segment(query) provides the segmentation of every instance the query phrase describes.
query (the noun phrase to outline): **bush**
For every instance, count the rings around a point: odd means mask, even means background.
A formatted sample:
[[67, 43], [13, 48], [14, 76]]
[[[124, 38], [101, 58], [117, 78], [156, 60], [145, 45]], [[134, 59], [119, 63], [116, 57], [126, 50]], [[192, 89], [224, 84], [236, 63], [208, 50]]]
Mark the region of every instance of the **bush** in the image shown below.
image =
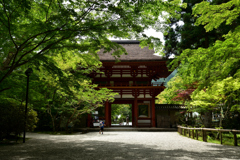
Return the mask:
[[53, 130], [52, 126], [52, 122], [51, 118], [48, 113], [45, 112], [41, 110], [36, 110], [38, 114], [38, 119], [39, 119], [36, 125], [37, 127], [36, 126], [35, 131], [51, 131]]
[[185, 118], [184, 113], [182, 113], [176, 112], [175, 115], [177, 123], [183, 126], [184, 125], [186, 125], [186, 116]]
[[[9, 134], [14, 134], [15, 136], [16, 137], [22, 133], [23, 133], [24, 129], [25, 111], [25, 106], [17, 103], [13, 101], [13, 103], [11, 100], [11, 102], [7, 100], [3, 102], [0, 102], [0, 129], [1, 127], [0, 136], [0, 140], [4, 140], [2, 139], [7, 138], [11, 135]], [[27, 119], [26, 124], [26, 131], [33, 131], [35, 127], [36, 128], [35, 124], [36, 124], [38, 120], [37, 116], [37, 112], [32, 109], [30, 108], [32, 107], [28, 107]]]
[[222, 126], [223, 124], [223, 128], [230, 129], [238, 129], [239, 131], [240, 127], [240, 118], [238, 115], [237, 117], [231, 116], [228, 115], [228, 117], [227, 115], [225, 119], [224, 117], [222, 124], [223, 122]]

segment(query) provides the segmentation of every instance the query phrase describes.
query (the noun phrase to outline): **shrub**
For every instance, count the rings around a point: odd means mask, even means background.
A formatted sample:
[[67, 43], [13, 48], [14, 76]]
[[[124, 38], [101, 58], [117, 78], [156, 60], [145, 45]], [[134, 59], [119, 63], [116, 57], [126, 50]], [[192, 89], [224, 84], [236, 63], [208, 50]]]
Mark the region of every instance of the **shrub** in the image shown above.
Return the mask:
[[[25, 107], [23, 104], [19, 104], [13, 101], [5, 100], [7, 101], [0, 102], [0, 129], [1, 127], [0, 136], [0, 140], [4, 140], [2, 139], [7, 138], [11, 135], [9, 134], [13, 134], [16, 136], [20, 135], [24, 130], [25, 112]], [[37, 116], [37, 112], [32, 109], [30, 108], [32, 107], [28, 107], [27, 119], [26, 124], [26, 131], [33, 131], [35, 127], [36, 128], [35, 124], [36, 124], [38, 120]]]

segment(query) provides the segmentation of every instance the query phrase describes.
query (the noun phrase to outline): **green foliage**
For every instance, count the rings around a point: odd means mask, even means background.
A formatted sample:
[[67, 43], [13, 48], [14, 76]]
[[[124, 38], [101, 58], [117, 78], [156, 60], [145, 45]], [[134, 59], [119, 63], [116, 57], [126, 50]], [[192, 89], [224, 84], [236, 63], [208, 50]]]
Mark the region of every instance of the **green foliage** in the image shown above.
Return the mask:
[[37, 75], [36, 78], [36, 87], [39, 89], [34, 93], [39, 96], [35, 98], [32, 102], [35, 107], [44, 112], [48, 113], [51, 118], [53, 131], [57, 131], [61, 127], [65, 126], [65, 130], [69, 129], [68, 128], [69, 124], [73, 124], [78, 122], [79, 117], [83, 114], [90, 113], [99, 107], [102, 107], [104, 102], [107, 100], [111, 103], [113, 101], [116, 94], [105, 88], [100, 89], [98, 90], [94, 89], [98, 85], [91, 84], [91, 80], [86, 76], [92, 72], [98, 72], [98, 68], [102, 65], [97, 59], [91, 58], [91, 54], [77, 55], [73, 55], [70, 54], [62, 56], [60, 55], [52, 58], [52, 63], [54, 63], [58, 70], [62, 72], [62, 76], [60, 77], [56, 76], [53, 72], [46, 70], [41, 65], [38, 69], [40, 70], [35, 70]]
[[[206, 48], [190, 49], [184, 50], [181, 55], [176, 58], [172, 63], [174, 67], [178, 66], [177, 63], [181, 62], [178, 71], [179, 75], [185, 79], [185, 83], [190, 84], [198, 81], [198, 86], [196, 91], [194, 93], [192, 99], [197, 94], [199, 95], [195, 99], [199, 99], [200, 94], [204, 100], [208, 99], [205, 106], [210, 105], [208, 103], [210, 99], [211, 99], [217, 103], [225, 97], [225, 99], [230, 98], [227, 92], [235, 90], [236, 91], [232, 92], [235, 96], [231, 94], [231, 96], [235, 97], [239, 94], [235, 92], [237, 92], [239, 84], [239, 79], [238, 81], [239, 75], [239, 57], [240, 55], [238, 50], [239, 34], [240, 29], [238, 26], [233, 32], [231, 31], [226, 35], [224, 36], [225, 40], [223, 41], [216, 41], [214, 45], [210, 47]], [[215, 88], [213, 89], [211, 94], [209, 88], [206, 93], [204, 93], [207, 88], [211, 87], [211, 86]], [[229, 85], [234, 82], [236, 89], [234, 89]], [[205, 97], [208, 91], [210, 97]], [[229, 91], [223, 91], [223, 89], [229, 89]], [[232, 77], [232, 80], [229, 79], [228, 77]], [[209, 12], [206, 9], [205, 12]], [[204, 2], [203, 4], [208, 2]]]
[[[116, 94], [105, 88], [99, 90], [95, 90], [96, 85], [93, 84], [88, 76], [91, 72], [98, 72], [98, 68], [101, 66], [101, 62], [94, 58], [89, 54], [78, 55], [68, 51], [68, 54], [60, 54], [52, 57], [50, 56], [44, 56], [46, 61], [39, 61], [37, 66], [32, 66], [34, 74], [30, 75], [29, 92], [29, 102], [41, 115], [45, 113], [49, 114], [52, 126], [49, 127], [49, 122], [45, 121], [41, 119], [40, 122], [42, 128], [51, 128], [54, 130], [59, 130], [60, 124], [64, 124], [65, 128], [67, 129], [68, 124], [77, 122], [81, 114], [89, 113], [102, 105], [106, 100], [113, 101]], [[5, 102], [5, 99], [13, 99], [19, 103], [24, 103], [26, 94], [26, 76], [21, 71], [12, 73], [7, 79], [12, 83], [8, 84], [15, 87], [4, 91], [0, 96]], [[5, 83], [9, 81], [2, 81]]]
[[120, 115], [121, 116], [118, 120], [117, 123], [121, 123], [122, 122], [126, 121], [126, 117], [129, 116], [129, 120], [133, 119], [132, 118], [131, 109], [131, 105], [125, 104], [112, 104], [111, 107], [111, 114], [112, 118], [111, 116], [112, 123], [116, 123], [116, 122], [113, 121], [118, 118], [115, 118]]
[[[16, 101], [15, 101], [12, 99], [0, 99], [0, 129], [1, 127], [0, 136], [0, 140], [2, 140], [4, 138], [9, 138], [10, 136], [10, 134], [14, 134], [15, 136], [16, 137], [21, 134], [24, 130], [25, 112], [25, 104], [21, 104]], [[36, 124], [38, 121], [37, 114], [38, 113], [31, 108], [33, 107], [28, 107], [27, 117], [26, 122], [26, 130], [28, 131], [32, 131], [36, 128]]]
[[[29, 103], [36, 109], [47, 113], [51, 116], [53, 131], [56, 127], [56, 122], [60, 123], [61, 119], [67, 120], [66, 127], [70, 123], [75, 121], [81, 114], [89, 113], [103, 104], [107, 100], [111, 102], [115, 94], [111, 90], [103, 89], [95, 90], [96, 85], [93, 85], [88, 75], [93, 72], [99, 72], [98, 69], [101, 65], [97, 53], [102, 48], [105, 53], [113, 50], [112, 56], [117, 59], [123, 54], [127, 54], [126, 50], [121, 46], [108, 40], [109, 37], [129, 39], [137, 39], [141, 41], [141, 47], [148, 46], [152, 49], [154, 43], [156, 48], [161, 47], [161, 42], [156, 37], [148, 37], [144, 34], [144, 30], [150, 28], [161, 30], [161, 23], [159, 16], [164, 15], [163, 11], [167, 12], [168, 16], [177, 16], [175, 11], [180, 9], [181, 1], [177, 0], [170, 2], [164, 2], [160, 0], [152, 1], [140, 1], [136, 0], [130, 1], [118, 1], [100, 0], [96, 1], [68, 0], [48, 0], [38, 1], [26, 0], [22, 1], [16, 0], [0, 1], [0, 22], [1, 26], [0, 33], [0, 86], [1, 98], [5, 100], [8, 98], [16, 100], [19, 103], [25, 103], [26, 77], [23, 72], [29, 67], [33, 68], [34, 73], [30, 77]], [[68, 114], [68, 120], [65, 119]]]
[[185, 115], [178, 112], [175, 113], [176, 120], [179, 125], [184, 126], [186, 125], [186, 117], [184, 116]]
[[[176, 86], [175, 91], [186, 90], [188, 86], [195, 84], [195, 90], [191, 95], [191, 100], [186, 101], [185, 104], [187, 104], [190, 111], [196, 111], [202, 114], [213, 111], [219, 111], [220, 105], [223, 109], [225, 118], [222, 124], [227, 124], [230, 113], [239, 112], [240, 82], [239, 80], [240, 76], [240, 68], [239, 61], [240, 57], [239, 46], [240, 29], [239, 24], [239, 2], [232, 0], [220, 1], [217, 0], [209, 2], [205, 1], [195, 5], [193, 11], [196, 19], [195, 23], [196, 27], [200, 27], [205, 24], [205, 28], [208, 33], [204, 32], [206, 35], [213, 31], [217, 33], [214, 37], [216, 41], [207, 47], [206, 46], [188, 47], [188, 49], [183, 50], [182, 53], [173, 60], [170, 65], [173, 70], [178, 67], [178, 76], [185, 81], [181, 83], [175, 80], [171, 82], [171, 86]], [[239, 123], [239, 121], [229, 121], [227, 127], [232, 127]], [[188, 42], [192, 42], [191, 38], [187, 38]], [[164, 91], [160, 96], [165, 95]], [[171, 104], [175, 102], [167, 102]]]
[[239, 130], [240, 128], [240, 122], [239, 124], [240, 120], [240, 117], [238, 116], [233, 116], [238, 114], [239, 116], [238, 112], [226, 112], [228, 113], [224, 115], [226, 115], [222, 123], [223, 128], [230, 128]]
[[[176, 101], [172, 99], [178, 95], [176, 94], [180, 92], [178, 91], [182, 87], [184, 82], [182, 78], [180, 76], [176, 76], [172, 78], [167, 84], [167, 88], [163, 91], [157, 96], [158, 100], [158, 103], [161, 104], [181, 104], [184, 102], [180, 101]], [[186, 88], [185, 86], [184, 88]]]
[[[203, 16], [199, 16], [205, 13], [212, 9], [204, 5], [205, 3], [212, 6], [217, 6], [217, 4], [223, 4], [230, 0], [214, 0], [207, 2], [203, 2], [203, 0], [182, 0], [186, 4], [186, 8], [182, 8], [181, 12], [178, 13], [182, 16], [179, 19], [175, 18], [170, 18], [168, 25], [167, 23], [168, 28], [166, 33], [164, 36], [165, 42], [164, 49], [164, 53], [167, 59], [170, 56], [176, 56], [180, 55], [183, 50], [188, 49], [196, 49], [200, 47], [207, 48], [213, 45], [216, 40], [223, 40], [222, 36], [232, 30], [240, 23], [239, 19], [234, 20], [232, 25], [221, 24], [217, 29], [213, 29], [207, 32], [205, 30], [203, 25], [199, 25], [202, 23], [198, 23]], [[210, 13], [205, 16], [204, 20], [208, 21], [218, 21], [218, 23], [225, 18], [220, 19], [220, 20]], [[195, 17], [192, 13], [195, 8]], [[219, 15], [223, 16], [220, 12]], [[208, 17], [213, 17], [211, 18]]]
[[[226, 132], [222, 132], [222, 144], [225, 145], [229, 145], [234, 146], [234, 141], [233, 134], [231, 132], [227, 133]], [[207, 136], [207, 142], [210, 143], [221, 144], [219, 136], [219, 132], [215, 132], [211, 131], [212, 132], [206, 132]], [[198, 139], [199, 141], [203, 141], [202, 133], [199, 130], [198, 132]], [[238, 139], [240, 136], [240, 135], [237, 135]], [[239, 140], [238, 141], [238, 147], [239, 145]], [[203, 128], [205, 128], [204, 126]], [[192, 133], [191, 131], [190, 133]], [[196, 132], [195, 133], [196, 135]], [[187, 135], [188, 137], [188, 134]], [[196, 136], [195, 137], [196, 139]]]
[[[160, 30], [161, 28], [159, 16], [163, 15], [163, 11], [169, 13], [168, 16], [177, 16], [175, 11], [180, 9], [181, 1], [175, 0], [169, 3], [160, 0], [152, 1], [140, 1], [136, 0], [130, 1], [118, 1], [100, 0], [96, 1], [68, 0], [48, 0], [38, 1], [26, 0], [22, 1], [16, 0], [0, 1], [0, 25], [1, 23], [0, 38], [0, 85], [10, 74], [19, 70], [25, 70], [20, 67], [26, 64], [39, 65], [39, 63], [45, 63], [44, 67], [50, 70], [54, 70], [52, 62], [50, 68], [48, 59], [59, 54], [65, 54], [69, 52], [79, 55], [87, 53], [91, 53], [93, 57], [97, 57], [97, 51], [102, 48], [106, 51], [114, 50], [113, 56], [117, 58], [122, 54], [127, 54], [125, 49], [119, 45], [108, 40], [109, 37], [119, 38], [136, 39], [141, 40], [141, 45], [153, 47], [152, 43], [161, 44], [158, 38], [148, 37], [144, 34], [144, 30], [151, 27]], [[0, 91], [7, 89], [9, 85]]]
[[[240, 11], [239, 8], [239, 1], [237, 0], [230, 0], [229, 2], [223, 3], [219, 5], [210, 5], [210, 3], [206, 1], [204, 1], [201, 3], [195, 6], [193, 13], [196, 17], [198, 17], [196, 24], [199, 25], [205, 25], [205, 27], [206, 31], [210, 31], [214, 29], [214, 28], [218, 28], [221, 24], [225, 22], [227, 25], [231, 25], [239, 16]], [[201, 15], [200, 17], [198, 16]]]
[[[240, 85], [240, 79], [238, 78], [228, 77], [228, 78], [221, 80], [223, 81], [218, 81], [216, 82], [211, 86], [205, 90], [202, 90], [195, 95], [192, 95], [192, 101], [190, 104], [193, 106], [200, 106], [203, 108], [212, 110], [213, 108], [218, 106], [220, 104], [226, 104], [229, 100], [234, 101], [240, 101], [239, 97]], [[238, 104], [235, 105], [228, 109], [230, 109], [232, 111], [239, 111], [240, 109]]]

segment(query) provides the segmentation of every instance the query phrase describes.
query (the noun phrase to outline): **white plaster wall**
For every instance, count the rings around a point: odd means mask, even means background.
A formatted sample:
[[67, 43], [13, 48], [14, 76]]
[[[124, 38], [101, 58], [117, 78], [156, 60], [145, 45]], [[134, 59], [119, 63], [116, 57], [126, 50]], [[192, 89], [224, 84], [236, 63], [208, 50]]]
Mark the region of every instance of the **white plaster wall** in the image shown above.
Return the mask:
[[114, 98], [121, 98], [121, 96], [119, 95], [115, 95]]
[[[148, 94], [147, 95], [146, 93], [145, 98], [151, 98], [153, 97]], [[137, 97], [140, 98], [144, 98], [144, 94], [141, 94]]]
[[122, 95], [122, 98], [135, 98], [131, 95], [133, 94], [126, 94]]

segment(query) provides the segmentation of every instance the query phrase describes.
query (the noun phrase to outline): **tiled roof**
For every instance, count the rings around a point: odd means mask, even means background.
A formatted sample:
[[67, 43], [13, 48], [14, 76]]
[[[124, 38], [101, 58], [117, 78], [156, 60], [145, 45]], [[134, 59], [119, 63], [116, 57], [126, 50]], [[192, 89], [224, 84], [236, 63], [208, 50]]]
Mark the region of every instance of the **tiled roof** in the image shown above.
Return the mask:
[[[115, 42], [123, 46], [126, 50], [128, 54], [129, 55], [121, 55], [121, 58], [120, 56], [119, 60], [124, 61], [151, 61], [162, 60], [162, 57], [154, 55], [154, 50], [150, 50], [148, 47], [142, 48], [139, 45], [139, 41], [133, 40], [116, 40], [111, 42]], [[103, 50], [100, 50], [98, 53], [99, 57], [101, 61], [115, 61], [115, 59], [111, 54], [112, 52], [107, 53], [103, 53]]]
[[111, 41], [119, 44], [139, 44], [141, 43], [137, 40], [113, 40]]

